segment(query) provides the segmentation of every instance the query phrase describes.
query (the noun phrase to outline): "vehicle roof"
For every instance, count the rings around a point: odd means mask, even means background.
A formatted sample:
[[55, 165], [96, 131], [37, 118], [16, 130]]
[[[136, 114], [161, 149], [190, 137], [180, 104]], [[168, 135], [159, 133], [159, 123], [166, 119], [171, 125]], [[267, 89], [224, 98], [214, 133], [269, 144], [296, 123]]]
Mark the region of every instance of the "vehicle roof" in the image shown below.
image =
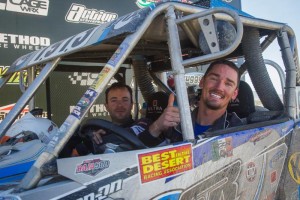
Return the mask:
[[[189, 14], [187, 11], [193, 10], [196, 13], [208, 9], [201, 6], [190, 5], [176, 2], [153, 4], [152, 6], [130, 13], [111, 22], [103, 24], [70, 37], [66, 39], [53, 44], [40, 50], [32, 52], [21, 57], [15, 61], [7, 71], [5, 75], [11, 74], [15, 72], [23, 70], [29, 67], [42, 64], [55, 59], [61, 56], [61, 64], [65, 61], [95, 63], [106, 63], [119, 46], [126, 36], [137, 31], [142, 26], [149, 24], [149, 27], [143, 35], [124, 63], [130, 63], [131, 56], [141, 54], [145, 56], [154, 63], [154, 71], [156, 62], [161, 66], [160, 61], [167, 62], [169, 53], [168, 44], [167, 30], [163, 12], [157, 12], [158, 7], [174, 6], [182, 11], [183, 16]], [[293, 31], [283, 23], [273, 22], [255, 18], [243, 12], [237, 10], [230, 6], [226, 8], [238, 11], [244, 26], [253, 26], [259, 29], [261, 37], [265, 36], [269, 36], [275, 33], [279, 28], [285, 27], [289, 31]], [[199, 55], [204, 54], [200, 48], [191, 42], [190, 38], [183, 30], [179, 30], [182, 53], [186, 54], [190, 57], [195, 54]], [[190, 27], [195, 27], [194, 32], [200, 32], [200, 27], [196, 19], [185, 23]], [[228, 56], [229, 58], [243, 56], [240, 46]], [[57, 69], [64, 70], [64, 65], [58, 65]], [[228, 16], [223, 16], [219, 14], [221, 18], [228, 18]]]

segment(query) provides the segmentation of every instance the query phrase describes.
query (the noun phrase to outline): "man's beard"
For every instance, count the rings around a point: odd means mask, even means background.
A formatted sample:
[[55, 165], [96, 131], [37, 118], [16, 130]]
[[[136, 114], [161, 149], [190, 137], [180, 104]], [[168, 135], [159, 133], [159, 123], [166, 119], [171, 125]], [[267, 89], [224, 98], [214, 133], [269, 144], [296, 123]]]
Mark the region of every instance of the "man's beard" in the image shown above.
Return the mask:
[[208, 102], [210, 101], [205, 101], [205, 104], [207, 107], [208, 108], [211, 110], [219, 110], [223, 108], [222, 105], [219, 104], [217, 105], [213, 103]]
[[132, 119], [131, 115], [125, 115], [123, 116], [111, 116], [112, 120], [115, 124], [122, 125], [126, 124], [126, 123]]

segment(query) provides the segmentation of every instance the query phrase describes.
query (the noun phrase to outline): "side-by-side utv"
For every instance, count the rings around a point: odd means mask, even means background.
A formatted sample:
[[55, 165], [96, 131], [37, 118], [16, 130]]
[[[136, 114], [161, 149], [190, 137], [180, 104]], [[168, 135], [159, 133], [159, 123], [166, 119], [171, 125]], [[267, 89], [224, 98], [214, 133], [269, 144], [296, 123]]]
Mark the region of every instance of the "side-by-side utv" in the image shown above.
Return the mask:
[[[300, 170], [299, 101], [300, 71], [295, 33], [287, 24], [259, 19], [228, 6], [194, 5], [177, 2], [166, 2], [151, 5], [110, 22], [90, 29], [44, 48], [21, 57], [12, 64], [0, 80], [0, 97], [6, 94], [1, 93], [1, 88], [6, 86], [7, 81], [14, 73], [27, 71], [28, 77], [26, 89], [13, 108], [0, 124], [0, 134], [2, 141], [0, 148], [0, 199], [12, 200], [53, 199], [89, 200], [112, 199], [150, 199], [163, 200], [187, 199], [191, 200], [202, 199], [299, 199]], [[169, 94], [174, 92], [181, 117], [180, 127], [183, 140], [178, 143], [165, 143], [156, 147], [148, 147], [135, 136], [124, 129], [104, 120], [97, 119], [91, 124], [86, 123], [85, 116], [113, 79], [119, 81], [134, 80], [134, 93], [141, 93], [142, 98], [135, 98], [136, 104], [148, 103], [158, 91]], [[246, 125], [206, 133], [200, 138], [194, 136], [191, 113], [195, 106], [190, 99], [199, 97], [198, 90], [191, 94], [186, 82], [189, 73], [204, 73], [209, 63], [226, 58], [238, 64], [241, 74], [249, 76], [253, 86], [250, 90], [241, 86], [237, 100], [228, 108], [228, 112], [234, 110]], [[115, 149], [116, 145], [107, 142], [105, 153], [59, 158], [60, 153], [65, 146], [83, 126], [85, 130], [96, 129], [104, 129], [127, 146], [131, 146], [130, 150]], [[50, 81], [52, 74], [67, 73], [92, 73], [97, 74], [75, 103], [66, 102], [50, 103], [54, 100], [49, 91], [58, 91], [61, 87]], [[282, 94], [278, 94], [267, 68], [267, 62], [262, 55], [272, 44], [282, 56], [285, 71], [277, 69], [282, 85]], [[44, 111], [47, 112], [48, 119], [35, 116], [34, 111], [20, 119], [16, 120], [24, 108], [36, 98], [41, 87], [46, 91]], [[61, 123], [50, 119], [55, 106], [60, 109], [72, 107]], [[166, 74], [173, 77], [174, 85], [173, 90], [167, 83]], [[64, 95], [68, 95], [75, 92], [76, 88], [70, 88]], [[156, 110], [161, 110], [159, 100], [155, 100], [157, 104]], [[25, 130], [20, 127], [24, 124], [32, 130]], [[60, 76], [64, 78], [70, 80], [70, 76]], [[134, 111], [138, 113], [138, 105]]]

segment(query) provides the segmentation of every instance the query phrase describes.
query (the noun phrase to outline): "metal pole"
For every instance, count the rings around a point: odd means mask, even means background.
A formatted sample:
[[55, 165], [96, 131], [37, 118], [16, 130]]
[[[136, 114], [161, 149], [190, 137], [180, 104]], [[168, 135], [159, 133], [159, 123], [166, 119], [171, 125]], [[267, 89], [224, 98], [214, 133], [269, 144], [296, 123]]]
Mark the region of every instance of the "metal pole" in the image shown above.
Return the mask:
[[282, 68], [275, 62], [271, 60], [266, 59], [264, 60], [265, 64], [267, 64], [273, 67], [274, 67], [275, 71], [276, 69], [278, 74], [279, 75], [282, 88], [282, 93], [284, 96], [285, 90], [284, 90], [285, 88], [285, 83], [286, 79], [285, 78], [285, 74]]
[[296, 97], [296, 68], [292, 52], [289, 41], [288, 35], [286, 31], [282, 31], [278, 36], [278, 41], [279, 45], [281, 48], [282, 56], [286, 70], [286, 91], [284, 96], [285, 98], [285, 108], [288, 114], [291, 118], [295, 119]]
[[172, 68], [174, 76], [175, 81], [176, 97], [177, 101], [180, 111], [181, 125], [183, 137], [184, 140], [195, 140], [194, 133], [192, 123], [191, 115], [188, 101], [184, 101], [188, 99], [188, 98], [184, 75], [185, 73], [184, 68], [182, 64], [182, 56], [180, 42], [178, 33], [178, 29], [177, 25], [175, 21], [176, 18], [173, 5], [167, 8], [167, 13], [166, 15], [169, 35], [168, 42]]
[[12, 74], [5, 76], [0, 78], [0, 88], [2, 88], [2, 87], [9, 79], [12, 75]]
[[[27, 73], [28, 85], [31, 85], [35, 78], [35, 66], [31, 67], [27, 69]], [[29, 110], [31, 110], [35, 108], [35, 101], [34, 97], [32, 97], [29, 102], [28, 105], [29, 103]]]

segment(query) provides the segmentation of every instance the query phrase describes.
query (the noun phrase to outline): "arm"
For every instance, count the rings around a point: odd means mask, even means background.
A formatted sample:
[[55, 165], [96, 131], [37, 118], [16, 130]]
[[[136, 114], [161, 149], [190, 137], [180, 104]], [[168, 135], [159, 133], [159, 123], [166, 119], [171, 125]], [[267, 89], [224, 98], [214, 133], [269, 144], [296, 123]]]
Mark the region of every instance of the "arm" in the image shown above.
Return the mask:
[[164, 136], [163, 138], [162, 133], [167, 131], [171, 128], [176, 127], [180, 122], [179, 108], [173, 106], [174, 100], [174, 96], [172, 93], [169, 98], [168, 105], [168, 106], [157, 120], [152, 123], [153, 122], [148, 122], [147, 126], [140, 128], [142, 129], [140, 130], [145, 129], [137, 134], [138, 133], [136, 133], [141, 141], [146, 145], [150, 147], [156, 146], [162, 142], [164, 141]]
[[162, 132], [168, 130], [169, 128], [176, 127], [180, 122], [180, 117], [179, 110], [178, 108], [173, 106], [174, 105], [174, 101], [175, 99], [174, 94], [170, 94], [168, 101], [168, 105], [167, 107], [161, 115], [154, 123], [150, 125], [149, 130], [150, 134], [154, 137], [158, 137]]

